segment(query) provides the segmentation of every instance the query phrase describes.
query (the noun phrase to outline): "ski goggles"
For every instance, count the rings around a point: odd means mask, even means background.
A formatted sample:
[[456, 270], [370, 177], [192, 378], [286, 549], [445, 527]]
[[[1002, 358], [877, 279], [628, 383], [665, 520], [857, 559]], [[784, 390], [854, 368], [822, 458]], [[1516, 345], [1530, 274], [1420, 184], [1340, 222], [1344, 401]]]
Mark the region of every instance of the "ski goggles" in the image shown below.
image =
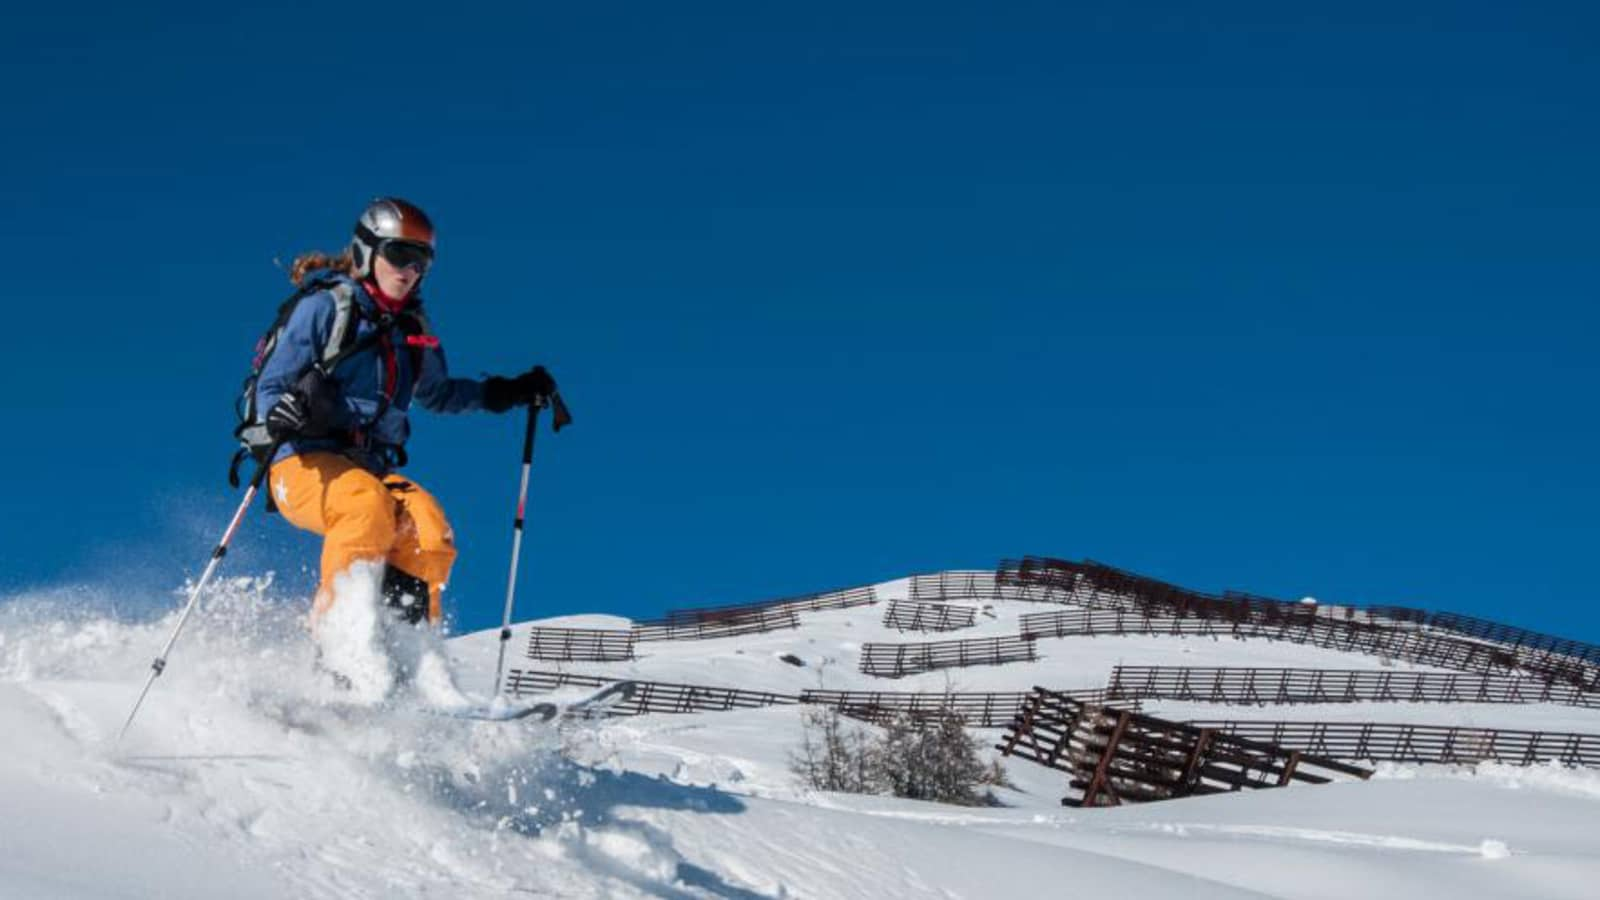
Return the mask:
[[388, 263], [398, 269], [413, 267], [420, 273], [425, 273], [432, 263], [434, 255], [433, 250], [425, 245], [409, 241], [391, 239], [382, 241], [378, 247], [378, 254]]

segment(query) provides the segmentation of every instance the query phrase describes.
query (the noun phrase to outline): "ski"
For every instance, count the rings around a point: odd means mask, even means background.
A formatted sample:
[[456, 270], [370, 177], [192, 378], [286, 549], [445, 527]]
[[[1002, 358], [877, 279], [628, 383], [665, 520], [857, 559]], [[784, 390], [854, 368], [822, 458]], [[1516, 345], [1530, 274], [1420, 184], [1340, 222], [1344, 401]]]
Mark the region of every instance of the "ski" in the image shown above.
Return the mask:
[[527, 705], [515, 704], [491, 704], [474, 704], [457, 708], [440, 708], [424, 710], [430, 714], [451, 718], [493, 722], [515, 721], [525, 719], [533, 719], [538, 722], [547, 722], [557, 717], [560, 713], [560, 707], [551, 703], [539, 703]]
[[603, 716], [608, 711], [632, 699], [637, 692], [638, 682], [625, 680], [612, 683], [582, 699], [567, 705], [563, 712], [566, 716], [589, 718]]
[[431, 709], [430, 713], [447, 717], [482, 721], [505, 722], [531, 719], [538, 723], [547, 723], [558, 718], [593, 718], [605, 715], [606, 711], [632, 698], [638, 686], [633, 681], [620, 681], [606, 686], [590, 694], [568, 702], [543, 701], [529, 704], [520, 704], [499, 698], [487, 704], [474, 704], [463, 707]]

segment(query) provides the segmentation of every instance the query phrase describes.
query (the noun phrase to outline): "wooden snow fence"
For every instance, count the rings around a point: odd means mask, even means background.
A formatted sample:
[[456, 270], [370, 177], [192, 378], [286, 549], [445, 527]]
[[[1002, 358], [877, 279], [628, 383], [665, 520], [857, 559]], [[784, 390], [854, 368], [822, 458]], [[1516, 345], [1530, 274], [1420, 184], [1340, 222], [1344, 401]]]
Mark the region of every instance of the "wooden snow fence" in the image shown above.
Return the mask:
[[[634, 681], [636, 688], [633, 697], [606, 710], [607, 715], [637, 715], [649, 713], [679, 714], [798, 704], [801, 700], [794, 695], [720, 687], [646, 681]], [[511, 669], [507, 683], [509, 692], [513, 695], [546, 693], [567, 686], [599, 687], [628, 679], [567, 673]]]
[[944, 668], [999, 664], [1020, 661], [1033, 661], [1038, 659], [1033, 639], [1013, 636], [991, 638], [921, 643], [869, 643], [862, 645], [859, 670], [864, 674], [893, 678]]
[[955, 570], [913, 575], [909, 581], [909, 599], [916, 602], [932, 603], [949, 602], [971, 602], [990, 603], [1011, 600], [1027, 599], [1022, 588], [1000, 582], [995, 571], [977, 570]]
[[1315, 754], [1128, 711], [1082, 703], [1064, 694], [1035, 687], [998, 750], [1069, 774], [1069, 791], [1062, 804], [1092, 808], [1249, 789], [1280, 787], [1296, 782], [1322, 785], [1341, 775], [1365, 779], [1372, 771]]
[[977, 609], [971, 606], [895, 600], [888, 604], [883, 623], [887, 627], [903, 631], [951, 631], [974, 626], [976, 622]]
[[1491, 644], [1504, 649], [1518, 660], [1519, 667], [1555, 681], [1567, 683], [1588, 691], [1600, 691], [1600, 645], [1572, 640], [1456, 613], [1426, 611], [1404, 607], [1372, 607], [1372, 612], [1393, 621]]
[[1244, 705], [1379, 702], [1419, 702], [1516, 704], [1549, 703], [1600, 709], [1600, 694], [1536, 677], [1448, 672], [1404, 672], [1385, 670], [1340, 670], [1277, 668], [1115, 666], [1105, 692], [1115, 699], [1156, 699]]
[[[863, 692], [808, 690], [796, 695], [709, 686], [637, 681], [638, 689], [633, 699], [606, 711], [612, 715], [635, 715], [647, 713], [691, 713], [799, 704], [826, 706], [838, 709], [842, 714], [879, 725], [903, 713], [919, 719], [954, 713], [969, 727], [1009, 727], [1029, 695], [1025, 693], [953, 693]], [[608, 676], [510, 669], [507, 685], [512, 696], [546, 693], [565, 687], [601, 687], [624, 679]], [[1089, 702], [1105, 702], [1103, 689], [1065, 692], [1070, 696]], [[1118, 701], [1118, 707], [1137, 709], [1137, 701]]]
[[537, 628], [531, 628], [527, 649], [527, 657], [532, 660], [549, 661], [621, 661], [634, 659], [635, 637], [631, 631], [594, 629]]
[[1512, 646], [1518, 646], [1571, 658], [1595, 666], [1600, 666], [1600, 645], [1568, 639], [1455, 613], [1435, 612], [1430, 614], [1425, 624], [1431, 628], [1447, 630], [1466, 636]]
[[1140, 610], [1155, 608], [1183, 607], [1199, 599], [1212, 599], [1206, 595], [1164, 582], [1091, 561], [1078, 562], [1045, 557], [1029, 556], [1018, 559], [1001, 560], [996, 572], [996, 581], [1024, 592], [1031, 600], [1093, 608]]
[[749, 604], [673, 610], [660, 619], [637, 621], [632, 630], [639, 641], [710, 639], [799, 628], [798, 614], [803, 612], [850, 608], [877, 603], [875, 588], [869, 586], [824, 592]]
[[[902, 714], [915, 719], [941, 718], [950, 714], [960, 718], [965, 726], [977, 728], [1007, 728], [1022, 711], [1029, 693], [966, 693], [866, 692], [807, 690], [800, 695], [800, 702], [834, 707], [847, 716], [882, 726]], [[1085, 703], [1107, 703], [1108, 699], [1103, 689], [1062, 692]], [[1138, 700], [1114, 702], [1121, 708], [1138, 709]]]
[[[1118, 610], [1095, 609], [1034, 614], [1022, 617], [1021, 634], [1026, 638], [1110, 635], [1156, 635], [1229, 637], [1239, 639], [1255, 638], [1290, 642], [1469, 672], [1489, 673], [1518, 670], [1522, 661], [1505, 648], [1429, 631], [1398, 629], [1316, 617], [1273, 619], [1240, 619], [1148, 614]], [[1543, 672], [1522, 668], [1540, 677], [1549, 677]]]
[[1290, 602], [1237, 591], [1226, 591], [1220, 595], [1204, 593], [1093, 561], [1076, 562], [1045, 557], [1026, 557], [1020, 560], [1002, 560], [997, 577], [1004, 582], [1033, 586], [1039, 597], [1056, 603], [1101, 610], [1121, 610], [1131, 613], [1237, 619], [1286, 619], [1319, 618], [1393, 626], [1398, 624], [1363, 608]]
[[1067, 604], [1082, 601], [1074, 598], [1078, 588], [1078, 580], [1075, 572], [1070, 569], [1056, 566], [1060, 561], [1048, 558], [1031, 556], [1018, 559], [1000, 560], [993, 577], [998, 589], [1006, 592], [1008, 598], [1028, 602]]
[[799, 628], [799, 619], [794, 611], [786, 608], [760, 605], [749, 605], [714, 609], [680, 611], [662, 619], [638, 621], [633, 625], [633, 633], [639, 641], [687, 640], [719, 638]]
[[[1220, 596], [1203, 593], [1092, 561], [1076, 562], [1045, 557], [1001, 561], [995, 580], [1034, 592], [1032, 598], [1097, 610], [1111, 610], [1158, 619], [1171, 617], [1207, 619], [1238, 623], [1252, 623], [1263, 628], [1302, 625], [1330, 640], [1335, 634], [1364, 635], [1378, 631], [1427, 634], [1411, 643], [1456, 656], [1494, 657], [1510, 661], [1485, 668], [1474, 662], [1465, 671], [1486, 671], [1490, 668], [1516, 669], [1587, 691], [1600, 691], [1600, 645], [1571, 640], [1459, 614], [1436, 612], [1401, 606], [1353, 606], [1292, 602], [1236, 591], [1224, 591]], [[1217, 633], [1188, 626], [1169, 633]]]
[[[951, 693], [804, 691], [799, 696], [710, 686], [638, 681], [634, 698], [606, 711], [611, 715], [635, 715], [647, 713], [692, 713], [799, 704], [834, 707], [846, 716], [881, 725], [901, 713], [917, 718], [931, 718], [953, 712], [969, 727], [1006, 727], [1017, 717], [1028, 693]], [[545, 693], [565, 687], [600, 687], [626, 679], [582, 674], [511, 669], [507, 680], [508, 692], [514, 696]], [[1067, 695], [1087, 701], [1104, 702], [1104, 690], [1070, 691]], [[1122, 701], [1117, 705], [1137, 709], [1137, 701]]]
[[1527, 766], [1551, 761], [1570, 766], [1600, 768], [1600, 734], [1563, 733], [1396, 723], [1262, 721], [1256, 722], [1196, 721], [1188, 725], [1254, 741], [1268, 742], [1341, 759], [1422, 763], [1471, 764], [1487, 761]]

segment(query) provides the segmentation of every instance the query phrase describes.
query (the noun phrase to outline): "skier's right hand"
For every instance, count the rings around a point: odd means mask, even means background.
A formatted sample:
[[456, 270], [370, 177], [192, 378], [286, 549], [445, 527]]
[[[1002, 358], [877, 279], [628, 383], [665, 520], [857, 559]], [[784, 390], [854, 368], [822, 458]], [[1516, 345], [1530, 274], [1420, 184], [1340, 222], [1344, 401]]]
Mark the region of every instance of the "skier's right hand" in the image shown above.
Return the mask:
[[265, 424], [269, 434], [275, 441], [282, 441], [307, 434], [312, 424], [311, 419], [310, 406], [305, 396], [297, 389], [290, 389], [282, 394], [276, 403], [267, 414]]
[[333, 433], [340, 423], [340, 393], [336, 382], [314, 367], [302, 376], [292, 387], [285, 391], [267, 414], [265, 424], [269, 434], [275, 440], [281, 441], [293, 438], [321, 438]]

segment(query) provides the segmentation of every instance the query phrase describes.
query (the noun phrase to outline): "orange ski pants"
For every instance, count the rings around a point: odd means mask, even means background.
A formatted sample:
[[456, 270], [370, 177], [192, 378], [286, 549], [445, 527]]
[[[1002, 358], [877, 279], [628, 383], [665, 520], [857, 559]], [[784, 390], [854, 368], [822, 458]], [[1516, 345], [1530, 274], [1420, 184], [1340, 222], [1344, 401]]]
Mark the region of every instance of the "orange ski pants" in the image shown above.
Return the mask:
[[324, 537], [320, 574], [321, 581], [311, 615], [313, 626], [333, 603], [333, 579], [359, 561], [384, 561], [429, 585], [428, 621], [437, 625], [441, 615], [440, 595], [456, 557], [452, 531], [436, 498], [409, 480], [393, 474], [381, 478], [341, 455], [327, 452], [311, 452], [288, 457], [272, 465], [269, 479], [271, 493], [281, 513], [291, 524]]

